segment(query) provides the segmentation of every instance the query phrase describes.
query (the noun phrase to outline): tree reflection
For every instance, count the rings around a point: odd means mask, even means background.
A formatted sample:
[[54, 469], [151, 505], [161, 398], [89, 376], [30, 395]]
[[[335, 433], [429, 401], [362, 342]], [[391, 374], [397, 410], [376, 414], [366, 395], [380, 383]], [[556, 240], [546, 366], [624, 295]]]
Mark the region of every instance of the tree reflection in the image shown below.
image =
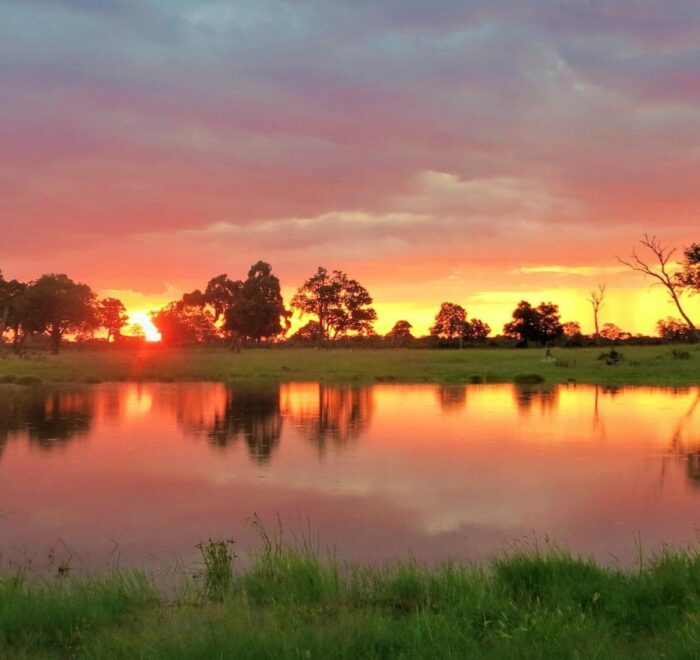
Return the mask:
[[463, 385], [440, 385], [437, 391], [438, 399], [441, 410], [444, 413], [456, 412], [462, 409], [466, 406], [467, 396], [467, 387]]
[[[698, 390], [695, 397], [687, 410], [678, 421], [671, 434], [670, 449], [670, 455], [685, 462], [687, 478], [692, 486], [700, 489], [700, 437], [687, 439], [683, 436], [690, 422], [693, 418], [697, 410], [700, 406], [700, 390]], [[662, 479], [664, 473], [662, 469]]]
[[0, 452], [9, 439], [16, 435], [23, 436], [40, 447], [48, 450], [65, 444], [75, 437], [87, 434], [90, 430], [94, 413], [94, 393], [89, 390], [56, 390], [48, 391], [41, 389], [7, 389], [0, 399]]
[[374, 406], [372, 388], [347, 385], [329, 386], [319, 384], [315, 400], [290, 413], [293, 423], [302, 433], [306, 439], [316, 445], [320, 454], [324, 454], [329, 445], [340, 447], [359, 437], [369, 425]]
[[245, 442], [251, 457], [257, 464], [266, 464], [279, 443], [282, 427], [282, 418], [280, 412], [279, 389], [277, 385], [269, 387], [248, 388], [234, 387], [227, 388], [223, 408], [215, 413], [213, 422], [205, 433], [213, 446], [225, 447], [242, 438]]
[[525, 385], [521, 386], [515, 385], [513, 389], [515, 400], [518, 410], [521, 415], [529, 415], [536, 406], [542, 413], [548, 412], [549, 413], [556, 411], [559, 399], [559, 387], [553, 387], [533, 386]]

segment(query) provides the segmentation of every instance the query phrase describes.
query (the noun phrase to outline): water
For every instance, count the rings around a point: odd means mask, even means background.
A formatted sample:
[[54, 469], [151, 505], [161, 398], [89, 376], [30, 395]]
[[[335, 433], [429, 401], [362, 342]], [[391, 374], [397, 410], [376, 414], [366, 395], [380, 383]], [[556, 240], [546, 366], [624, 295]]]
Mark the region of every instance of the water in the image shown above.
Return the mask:
[[301, 534], [342, 559], [373, 563], [410, 557], [431, 561], [452, 558], [482, 559], [521, 543], [545, 545], [548, 538], [607, 563], [632, 564], [639, 539], [648, 553], [665, 544], [693, 544], [700, 521], [700, 389], [631, 388], [614, 390], [585, 386], [522, 390], [510, 385], [445, 386], [425, 385], [326, 386], [304, 382], [243, 389], [216, 383], [158, 384], [119, 383], [48, 390], [5, 386], [0, 387], [0, 564], [30, 562], [48, 568], [68, 559], [72, 567], [98, 571], [119, 560], [120, 565], [155, 567], [193, 560], [197, 543], [210, 537], [234, 537], [240, 553], [255, 546], [257, 536], [249, 520], [255, 513], [272, 528], [281, 520], [285, 540]]

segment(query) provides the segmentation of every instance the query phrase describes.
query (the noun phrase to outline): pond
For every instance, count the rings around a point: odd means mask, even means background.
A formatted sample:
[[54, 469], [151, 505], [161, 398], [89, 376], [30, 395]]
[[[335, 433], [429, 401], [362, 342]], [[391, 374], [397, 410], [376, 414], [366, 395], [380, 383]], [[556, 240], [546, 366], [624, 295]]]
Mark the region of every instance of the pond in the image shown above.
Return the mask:
[[121, 566], [159, 567], [192, 560], [197, 542], [216, 537], [235, 538], [241, 556], [258, 542], [254, 515], [290, 542], [305, 540], [343, 560], [376, 563], [402, 558], [436, 561], [449, 558], [482, 560], [516, 545], [557, 543], [610, 564], [633, 564], [639, 542], [648, 554], [665, 544], [693, 544], [700, 521], [700, 389], [605, 388], [579, 385], [525, 389], [510, 385], [332, 385], [294, 383], [247, 387], [210, 383], [122, 383], [54, 388], [0, 387], [0, 558], [4, 568], [22, 562], [50, 568], [56, 561], [69, 562], [72, 568], [101, 570], [119, 561]]

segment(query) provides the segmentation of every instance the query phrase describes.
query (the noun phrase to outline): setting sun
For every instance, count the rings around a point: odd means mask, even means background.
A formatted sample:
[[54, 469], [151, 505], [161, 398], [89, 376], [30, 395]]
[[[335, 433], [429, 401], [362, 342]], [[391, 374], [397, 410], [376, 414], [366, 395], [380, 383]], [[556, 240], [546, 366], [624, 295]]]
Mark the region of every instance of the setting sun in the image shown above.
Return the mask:
[[143, 331], [146, 341], [151, 342], [159, 342], [162, 338], [160, 333], [153, 323], [147, 310], [129, 311], [129, 323], [140, 328]]

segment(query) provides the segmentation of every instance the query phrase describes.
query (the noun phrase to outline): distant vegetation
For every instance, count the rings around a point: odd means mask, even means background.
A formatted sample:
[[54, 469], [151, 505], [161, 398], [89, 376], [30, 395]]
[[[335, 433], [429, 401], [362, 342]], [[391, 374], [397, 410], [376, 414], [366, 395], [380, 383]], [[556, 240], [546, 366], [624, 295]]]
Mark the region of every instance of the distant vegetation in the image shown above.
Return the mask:
[[[280, 284], [269, 263], [259, 261], [251, 267], [245, 279], [232, 281], [225, 273], [212, 278], [203, 288], [188, 293], [150, 315], [166, 346], [187, 346], [201, 344], [226, 344], [238, 351], [242, 346], [287, 342], [293, 345], [357, 345], [397, 347], [462, 347], [466, 345], [536, 346], [583, 346], [591, 344], [647, 341], [651, 338], [631, 335], [610, 322], [600, 325], [600, 314], [605, 302], [606, 284], [590, 294], [595, 330], [593, 336], [583, 336], [579, 321], [561, 321], [558, 305], [544, 301], [535, 306], [524, 299], [518, 303], [500, 337], [491, 337], [491, 328], [479, 318], [469, 318], [466, 309], [455, 302], [442, 302], [428, 337], [414, 338], [410, 321], [401, 318], [383, 338], [373, 330], [377, 316], [369, 290], [344, 272], [320, 267], [299, 288], [287, 309], [282, 296]], [[0, 271], [0, 340], [7, 338], [16, 354], [43, 336], [53, 353], [57, 354], [65, 337], [84, 343], [100, 344], [94, 337], [97, 330], [107, 331], [102, 343], [129, 344], [143, 342], [143, 337], [131, 337], [123, 333], [129, 318], [123, 303], [113, 297], [99, 300], [88, 285], [74, 281], [64, 274], [48, 274], [30, 282], [4, 279]], [[661, 341], [697, 341], [700, 333], [680, 301], [683, 293], [700, 293], [700, 244], [695, 243], [684, 249], [682, 262], [672, 269], [670, 263], [674, 250], [664, 247], [656, 238], [645, 236], [641, 244], [652, 256], [648, 262], [634, 250], [630, 259], [619, 261], [664, 286], [682, 318], [659, 319], [657, 326]], [[310, 320], [292, 335], [288, 336], [293, 309]]]
[[31, 582], [17, 574], [0, 579], [0, 655], [9, 658], [230, 658], [631, 658], [697, 658], [700, 618], [700, 557], [697, 552], [668, 550], [630, 572], [604, 567], [561, 551], [516, 553], [493, 560], [488, 567], [453, 563], [431, 568], [410, 562], [383, 569], [322, 563], [312, 551], [295, 552], [270, 542], [248, 570], [237, 572], [230, 542], [212, 541], [201, 546], [204, 566], [175, 593], [167, 597], [142, 573], [113, 573], [107, 577], [83, 579], [66, 575], [53, 581]]

